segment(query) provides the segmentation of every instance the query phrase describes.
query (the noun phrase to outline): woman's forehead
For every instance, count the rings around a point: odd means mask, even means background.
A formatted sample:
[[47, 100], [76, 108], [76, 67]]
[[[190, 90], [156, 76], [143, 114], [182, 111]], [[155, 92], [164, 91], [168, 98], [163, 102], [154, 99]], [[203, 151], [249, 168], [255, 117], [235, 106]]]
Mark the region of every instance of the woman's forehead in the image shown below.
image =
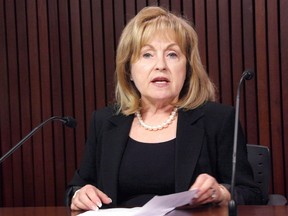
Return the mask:
[[146, 34], [144, 33], [142, 37], [141, 46], [142, 47], [150, 43], [155, 40], [161, 41], [174, 42], [175, 42], [177, 45], [179, 41], [177, 39], [176, 34], [173, 30], [169, 30], [169, 29], [165, 31], [163, 30], [156, 30], [148, 34]]

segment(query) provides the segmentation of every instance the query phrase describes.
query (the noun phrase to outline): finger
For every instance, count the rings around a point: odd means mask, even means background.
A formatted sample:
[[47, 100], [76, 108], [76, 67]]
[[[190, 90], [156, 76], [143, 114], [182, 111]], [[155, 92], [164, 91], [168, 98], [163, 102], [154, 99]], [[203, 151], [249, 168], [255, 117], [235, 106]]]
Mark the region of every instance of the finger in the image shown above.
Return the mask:
[[86, 211], [87, 210], [91, 210], [84, 205], [80, 204], [76, 202], [71, 202], [70, 209], [73, 211], [78, 211], [82, 210], [80, 211], [85, 210]]
[[207, 174], [202, 174], [198, 176], [195, 182], [191, 187], [190, 189], [194, 189], [196, 188], [199, 190], [198, 191], [195, 197], [191, 202], [192, 203], [195, 205], [206, 204], [204, 203], [214, 202], [218, 199], [219, 199], [218, 195], [218, 190], [219, 186], [215, 178]]
[[95, 204], [91, 203], [89, 205], [89, 201], [88, 203], [84, 201], [77, 198], [74, 198], [71, 203], [71, 207], [70, 205], [71, 210], [98, 210], [98, 208]]
[[91, 201], [93, 201], [100, 209], [102, 206], [102, 201], [105, 204], [110, 204], [112, 202], [111, 198], [109, 198], [105, 193], [104, 194], [101, 190], [97, 189], [92, 191], [89, 190], [87, 193], [88, 196]]
[[101, 191], [102, 190], [97, 189], [97, 194], [100, 199], [104, 204], [108, 204], [112, 203], [112, 199], [106, 195], [106, 194]]
[[[92, 191], [94, 190], [86, 190], [86, 188], [82, 188], [78, 193], [73, 196], [71, 204], [71, 210], [72, 208], [73, 207], [77, 209], [90, 210], [97, 210], [98, 208], [97, 204], [92, 200], [89, 198], [89, 194], [95, 194], [97, 193]], [[98, 199], [99, 201], [99, 198]]]
[[202, 195], [198, 197], [197, 200], [200, 203], [206, 203], [211, 202], [215, 200], [217, 196], [216, 191], [215, 189], [210, 188], [210, 189], [205, 192], [206, 193], [200, 194]]
[[76, 206], [73, 202], [71, 202], [70, 209], [74, 211], [75, 211], [82, 210]]
[[208, 191], [200, 196], [193, 199], [192, 198], [191, 204], [194, 206], [202, 205], [208, 203], [214, 202], [216, 198], [216, 190], [212, 189], [209, 189]]
[[207, 192], [211, 187], [212, 189], [216, 181], [212, 176], [206, 174], [202, 174], [198, 176], [195, 182], [192, 186], [191, 189], [197, 188], [199, 190], [197, 194], [200, 196]]
[[94, 205], [95, 205], [100, 208], [102, 207], [102, 203], [100, 197], [99, 198], [98, 194], [100, 190], [96, 189], [98, 188], [92, 187], [87, 187], [86, 190], [87, 197], [88, 197], [90, 201], [94, 203]]

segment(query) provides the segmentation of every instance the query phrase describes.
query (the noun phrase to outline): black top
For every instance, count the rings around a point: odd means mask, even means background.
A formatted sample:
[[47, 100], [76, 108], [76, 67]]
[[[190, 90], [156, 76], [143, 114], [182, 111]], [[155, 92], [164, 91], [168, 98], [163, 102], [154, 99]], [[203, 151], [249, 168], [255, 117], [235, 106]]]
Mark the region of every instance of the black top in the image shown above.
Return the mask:
[[120, 166], [119, 175], [118, 198], [121, 206], [141, 206], [154, 196], [157, 195], [163, 195], [175, 193], [175, 153], [175, 139], [169, 141], [158, 143], [143, 143], [129, 138]]

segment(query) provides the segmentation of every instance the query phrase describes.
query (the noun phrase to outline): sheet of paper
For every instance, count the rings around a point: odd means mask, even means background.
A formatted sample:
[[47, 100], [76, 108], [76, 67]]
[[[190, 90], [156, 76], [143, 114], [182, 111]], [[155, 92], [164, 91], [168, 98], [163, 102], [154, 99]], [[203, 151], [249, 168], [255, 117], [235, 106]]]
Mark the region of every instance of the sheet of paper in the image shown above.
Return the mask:
[[178, 207], [190, 204], [193, 198], [197, 192], [197, 190], [193, 190], [191, 191], [187, 191], [168, 195], [160, 196], [155, 196], [135, 213], [135, 216], [143, 216], [152, 215], [153, 212], [153, 216], [162, 216], [173, 210]]
[[116, 208], [104, 209], [100, 209], [96, 211], [87, 211], [83, 213], [78, 215], [79, 216], [134, 216], [141, 207], [136, 207], [134, 208]]
[[160, 196], [156, 196], [154, 197], [142, 207], [128, 208], [117, 208], [105, 209], [101, 209], [97, 211], [88, 211], [81, 214], [79, 215], [84, 216], [139, 216], [145, 216], [149, 215], [158, 216], [162, 216], [173, 210], [178, 207], [190, 204], [197, 191], [198, 190], [193, 190], [191, 191], [187, 191], [168, 195]]

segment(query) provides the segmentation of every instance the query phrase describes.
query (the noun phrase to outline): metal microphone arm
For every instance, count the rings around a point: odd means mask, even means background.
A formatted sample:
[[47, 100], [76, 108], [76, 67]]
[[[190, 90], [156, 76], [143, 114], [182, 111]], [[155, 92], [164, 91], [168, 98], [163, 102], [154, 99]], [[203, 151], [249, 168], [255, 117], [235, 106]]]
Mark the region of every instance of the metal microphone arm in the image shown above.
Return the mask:
[[230, 188], [231, 194], [231, 199], [229, 202], [228, 206], [229, 212], [229, 216], [237, 216], [237, 204], [235, 200], [234, 201], [235, 195], [234, 196], [235, 188], [235, 182], [236, 170], [237, 150], [238, 130], [239, 114], [240, 94], [242, 84], [243, 80], [249, 80], [253, 78], [254, 76], [254, 72], [250, 70], [245, 70], [242, 75], [240, 81], [238, 85], [236, 100], [235, 107], [235, 113], [234, 132], [233, 148], [232, 163], [232, 167], [231, 186], [231, 190]]
[[54, 120], [58, 120], [62, 122], [65, 125], [69, 127], [75, 128], [77, 124], [75, 119], [74, 119], [71, 117], [65, 117], [53, 116], [43, 122], [36, 127], [19, 142], [4, 155], [0, 158], [0, 164], [9, 156], [16, 150], [26, 141], [38, 130], [42, 127], [47, 123]]

